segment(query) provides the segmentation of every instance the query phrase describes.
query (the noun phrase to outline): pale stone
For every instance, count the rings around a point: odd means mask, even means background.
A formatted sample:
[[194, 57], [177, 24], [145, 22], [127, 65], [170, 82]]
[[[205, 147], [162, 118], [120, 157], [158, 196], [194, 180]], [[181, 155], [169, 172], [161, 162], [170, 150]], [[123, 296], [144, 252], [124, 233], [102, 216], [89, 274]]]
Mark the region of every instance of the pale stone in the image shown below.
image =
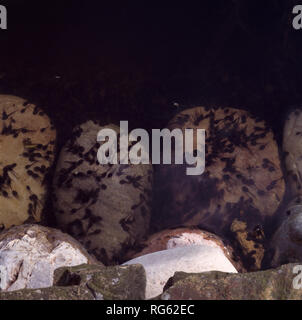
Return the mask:
[[283, 220], [281, 224], [275, 233], [273, 237], [271, 242], [270, 247], [273, 251], [273, 255], [271, 265], [273, 267], [277, 267], [285, 263], [292, 262], [302, 262], [302, 196], [299, 196], [289, 202], [289, 203], [284, 211], [284, 215]]
[[245, 271], [243, 267], [238, 258], [234, 255], [234, 251], [232, 247], [223, 239], [213, 234], [206, 231], [195, 228], [185, 228], [167, 229], [152, 235], [145, 241], [139, 245], [144, 248], [138, 251], [133, 250], [128, 252], [125, 260], [129, 260], [141, 256], [155, 252], [170, 249], [181, 247], [188, 247], [194, 245], [201, 245], [208, 246], [216, 248], [221, 248], [230, 261], [235, 266], [237, 270]]
[[285, 163], [287, 171], [287, 176], [288, 184], [291, 196], [294, 197], [298, 195], [302, 195], [302, 111], [297, 109], [290, 113], [285, 123], [283, 134], [283, 150], [285, 157]]
[[269, 247], [273, 253], [271, 265], [275, 267], [288, 262], [300, 262], [302, 258], [302, 110], [296, 109], [289, 114], [285, 122], [283, 134], [283, 151], [285, 160], [287, 184], [289, 188], [288, 197], [289, 200], [279, 219], [280, 225], [274, 235]]
[[124, 265], [135, 264], [139, 264], [143, 265], [146, 271], [147, 278], [146, 295], [147, 299], [152, 298], [162, 293], [165, 285], [169, 278], [173, 276], [176, 271], [196, 273], [210, 271], [220, 271], [232, 273], [238, 272], [226, 256], [221, 248], [207, 245], [193, 245], [188, 247], [180, 247], [144, 255], [124, 263]]
[[76, 266], [82, 264], [95, 263], [95, 259], [91, 258], [82, 246], [69, 236], [57, 230], [36, 225], [21, 225], [23, 226], [14, 227], [0, 234], [0, 288], [4, 291], [11, 291], [26, 288], [42, 288], [52, 286], [54, 270], [60, 267], [71, 266]]

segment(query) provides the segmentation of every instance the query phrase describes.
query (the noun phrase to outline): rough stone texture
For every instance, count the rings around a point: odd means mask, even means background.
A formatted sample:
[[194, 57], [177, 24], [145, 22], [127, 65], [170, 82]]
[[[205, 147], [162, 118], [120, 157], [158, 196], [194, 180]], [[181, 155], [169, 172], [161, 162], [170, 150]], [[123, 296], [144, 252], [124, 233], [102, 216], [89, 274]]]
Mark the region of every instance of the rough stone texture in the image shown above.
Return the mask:
[[[161, 165], [156, 168], [155, 183], [156, 209], [152, 223], [153, 227], [159, 229], [181, 225], [190, 226], [196, 226], [232, 240], [234, 246], [241, 254], [246, 267], [251, 270], [260, 268], [263, 246], [265, 230], [283, 198], [285, 185], [281, 168], [277, 144], [269, 127], [260, 119], [256, 118], [247, 112], [239, 109], [221, 108], [207, 109], [200, 106], [192, 109], [184, 110], [173, 118], [167, 126], [170, 130], [177, 128], [197, 128], [206, 130], [206, 161], [205, 172], [198, 176], [188, 176], [185, 171], [186, 165]], [[254, 242], [255, 251], [260, 250], [257, 254], [258, 260], [254, 257], [250, 250], [241, 247], [247, 242], [238, 241], [242, 234], [237, 234], [238, 227], [231, 227], [235, 220], [245, 224], [245, 231], [249, 240]], [[241, 226], [238, 231], [242, 232]]]
[[271, 242], [270, 246], [272, 250], [273, 254], [272, 262], [271, 263], [272, 267], [276, 267], [281, 265], [285, 263], [302, 261], [302, 196], [298, 196], [290, 202], [285, 210], [285, 216], [283, 221], [280, 226], [275, 233]]
[[53, 286], [53, 274], [55, 269], [64, 266], [73, 266], [85, 263], [96, 263], [96, 260], [89, 256], [85, 249], [75, 240], [70, 236], [55, 229], [48, 228], [37, 225], [24, 225], [20, 226], [14, 227], [0, 233], [0, 288], [4, 291], [11, 291], [26, 288], [39, 288]]
[[[9, 292], [0, 292], [0, 300], [96, 300], [92, 292], [86, 288], [82, 288], [77, 286], [65, 287], [59, 287], [53, 286], [55, 287], [51, 287], [39, 289], [26, 289]], [[101, 298], [97, 300], [102, 300]]]
[[298, 109], [290, 113], [285, 122], [283, 134], [283, 151], [285, 158], [285, 164], [287, 172], [287, 181], [291, 196], [294, 197], [302, 194], [302, 111]]
[[289, 200], [284, 209], [279, 219], [280, 226], [275, 233], [271, 242], [270, 246], [272, 257], [272, 267], [275, 267], [285, 263], [301, 261], [302, 255], [302, 159], [302, 111], [298, 109], [291, 111], [290, 113], [285, 121], [283, 136], [283, 149], [286, 171], [286, 176], [288, 188], [288, 196]]
[[[91, 266], [87, 265], [75, 267], [57, 269], [55, 273], [55, 284], [58, 286], [67, 286], [76, 284], [80, 286], [84, 285], [97, 295], [101, 296], [106, 300], [138, 300], [145, 299], [146, 277], [145, 269], [141, 265], [137, 265], [121, 266], [103, 267], [92, 265]], [[79, 279], [77, 283], [75, 279]]]
[[37, 222], [41, 220], [41, 212], [45, 201], [46, 187], [45, 180], [46, 174], [53, 162], [56, 134], [56, 132], [49, 119], [41, 110], [34, 105], [27, 103], [24, 99], [14, 96], [0, 95], [0, 189], [0, 228], [8, 228], [13, 225], [19, 225], [25, 222]]
[[188, 274], [181, 272], [177, 272], [167, 283], [165, 292], [155, 299], [168, 300], [257, 300], [298, 300], [302, 299], [302, 289], [294, 289], [293, 284], [294, 278], [298, 276], [293, 271], [295, 264], [288, 264], [276, 269], [247, 273], [235, 274], [231, 274], [219, 272], [209, 272], [198, 274]]
[[129, 260], [135, 258], [148, 254], [153, 253], [159, 251], [166, 250], [178, 247], [188, 247], [194, 245], [203, 245], [222, 249], [225, 255], [231, 262], [235, 266], [238, 271], [244, 271], [244, 269], [237, 257], [235, 256], [232, 248], [224, 241], [217, 236], [208, 232], [192, 227], [188, 227], [184, 228], [168, 229], [152, 235], [144, 242], [139, 245], [142, 249], [137, 252], [134, 251], [130, 252], [129, 251], [127, 256]]
[[[150, 217], [150, 206], [152, 175], [152, 165], [100, 165], [97, 160], [97, 153], [99, 146], [97, 142], [97, 134], [103, 127], [89, 120], [88, 122], [75, 129], [73, 139], [67, 143], [61, 152], [56, 171], [54, 182], [55, 195], [54, 200], [56, 216], [60, 228], [72, 235], [78, 240], [101, 261], [107, 265], [119, 262], [124, 252], [142, 238], [148, 232]], [[119, 131], [118, 127], [111, 125], [106, 127]]]
[[195, 245], [187, 247], [180, 247], [148, 254], [147, 255], [136, 258], [125, 263], [125, 265], [134, 264], [142, 264], [146, 271], [147, 280], [146, 291], [146, 299], [152, 298], [160, 294], [163, 290], [163, 288], [168, 279], [177, 271], [192, 272], [202, 272], [215, 270], [229, 272], [237, 272], [235, 268], [228, 259], [221, 248], [207, 245]]
[[104, 267], [93, 265], [82, 265], [77, 267], [65, 268], [60, 268], [55, 271], [55, 286], [48, 288], [33, 290], [27, 289], [10, 292], [0, 292], [0, 300], [141, 300], [145, 299], [145, 292], [146, 280], [145, 271], [143, 267], [139, 265], [124, 266], [116, 267]]

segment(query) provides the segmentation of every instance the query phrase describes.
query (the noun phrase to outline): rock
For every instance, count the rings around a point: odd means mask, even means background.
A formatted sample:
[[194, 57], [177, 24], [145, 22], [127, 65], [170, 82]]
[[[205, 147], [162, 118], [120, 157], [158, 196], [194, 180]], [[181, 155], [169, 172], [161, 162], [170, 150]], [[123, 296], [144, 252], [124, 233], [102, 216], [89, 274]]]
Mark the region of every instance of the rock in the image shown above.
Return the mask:
[[186, 274], [182, 272], [177, 272], [173, 278], [169, 279], [165, 292], [155, 299], [162, 300], [302, 300], [302, 291], [295, 289], [293, 284], [298, 281], [297, 275], [294, 271], [295, 264], [288, 264], [276, 269], [247, 273], [233, 274], [218, 272], [208, 272], [197, 274]]
[[[38, 289], [26, 289], [18, 290], [10, 292], [0, 292], [0, 300], [96, 300], [93, 294], [89, 289], [75, 286], [67, 287], [58, 287], [54, 286], [50, 287]], [[102, 300], [100, 295], [101, 298], [97, 300]]]
[[[207, 109], [203, 107], [198, 107], [182, 111], [171, 120], [167, 127], [171, 130], [178, 128], [197, 128], [206, 130], [206, 158], [205, 172], [201, 175], [192, 176], [186, 175], [186, 165], [158, 165], [155, 171], [155, 197], [156, 209], [152, 221], [153, 229], [160, 230], [168, 227], [187, 226], [197, 226], [218, 235], [232, 240], [232, 244], [241, 256], [246, 268], [250, 270], [258, 269], [262, 266], [260, 257], [264, 248], [266, 228], [270, 226], [270, 222], [283, 197], [285, 189], [277, 145], [272, 132], [263, 121], [242, 110], [229, 108], [225, 109], [221, 108]], [[253, 256], [250, 250], [241, 247], [244, 242], [237, 241], [243, 234], [237, 234], [238, 229], [232, 224], [236, 221], [245, 224], [245, 230], [248, 240], [254, 242], [254, 248], [259, 248], [258, 259]]]
[[60, 268], [55, 271], [55, 277], [58, 281], [55, 286], [46, 288], [36, 289], [26, 289], [9, 292], [0, 292], [0, 300], [143, 300], [145, 297], [145, 292], [146, 280], [145, 271], [142, 266], [138, 265], [123, 267], [110, 267], [106, 268], [93, 265], [80, 265], [80, 266], [69, 268]]
[[[97, 153], [99, 146], [97, 142], [97, 134], [103, 127], [91, 121], [89, 121], [74, 130], [74, 138], [67, 143], [61, 152], [56, 171], [54, 182], [55, 197], [54, 202], [57, 221], [60, 228], [73, 236], [101, 261], [107, 265], [118, 263], [126, 250], [131, 247], [148, 232], [150, 217], [150, 205], [152, 178], [152, 165], [100, 165], [97, 160]], [[118, 132], [119, 128], [113, 125], [106, 126]]]
[[27, 222], [31, 223], [40, 221], [46, 193], [46, 189], [45, 178], [48, 171], [53, 162], [56, 134], [55, 130], [48, 117], [39, 108], [32, 104], [27, 103], [24, 99], [14, 96], [0, 95], [0, 152], [1, 156], [0, 161], [0, 227], [7, 228]]
[[163, 290], [163, 288], [168, 279], [177, 271], [192, 272], [202, 272], [215, 270], [229, 272], [237, 272], [234, 266], [233, 266], [220, 247], [216, 247], [209, 245], [195, 245], [187, 247], [180, 247], [153, 253], [138, 257], [125, 263], [124, 265], [135, 264], [142, 264], [146, 271], [147, 280], [146, 291], [146, 299], [152, 298], [160, 294]]
[[285, 211], [286, 216], [280, 226], [275, 233], [272, 239], [270, 246], [273, 253], [273, 256], [271, 264], [272, 267], [276, 267], [282, 264], [292, 262], [297, 262], [302, 261], [302, 196], [299, 196], [291, 201], [290, 201]]
[[145, 299], [146, 275], [144, 268], [140, 265], [121, 266], [103, 267], [92, 265], [83, 265], [81, 266], [56, 269], [55, 274], [55, 279], [54, 284], [57, 286], [72, 286], [76, 285], [80, 287], [86, 286], [89, 290], [93, 292], [94, 297], [103, 300], [141, 300]]
[[285, 157], [285, 164], [287, 172], [287, 183], [289, 188], [290, 196], [293, 197], [300, 195], [302, 195], [302, 110], [297, 109], [290, 113], [287, 119], [286, 118], [283, 134], [283, 153]]
[[140, 244], [140, 246], [142, 249], [137, 252], [129, 252], [128, 255], [129, 259], [131, 259], [159, 251], [161, 251], [181, 247], [188, 247], [194, 245], [201, 245], [208, 246], [221, 249], [237, 270], [244, 271], [244, 269], [237, 257], [234, 256], [233, 249], [220, 238], [217, 236], [208, 232], [195, 228], [188, 228], [184, 228], [168, 229], [154, 234], [148, 238], [148, 240]]
[[290, 113], [285, 122], [283, 137], [283, 149], [286, 171], [286, 176], [288, 188], [288, 202], [284, 205], [284, 209], [279, 219], [279, 227], [275, 233], [270, 244], [272, 258], [271, 259], [271, 266], [276, 267], [284, 263], [301, 261], [302, 255], [302, 170], [302, 110], [296, 109]]
[[39, 288], [52, 286], [54, 269], [64, 266], [74, 266], [86, 263], [97, 263], [76, 240], [58, 230], [37, 225], [23, 225], [14, 227], [0, 233], [0, 276], [1, 280], [0, 285], [1, 290], [6, 291], [11, 291], [26, 288]]

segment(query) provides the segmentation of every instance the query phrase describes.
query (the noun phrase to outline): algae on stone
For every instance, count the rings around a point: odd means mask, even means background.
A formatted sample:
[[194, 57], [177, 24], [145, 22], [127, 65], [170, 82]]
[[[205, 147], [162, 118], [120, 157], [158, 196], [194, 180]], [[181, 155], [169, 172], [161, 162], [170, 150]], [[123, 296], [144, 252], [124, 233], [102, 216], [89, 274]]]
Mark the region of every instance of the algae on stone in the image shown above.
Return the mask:
[[297, 275], [293, 271], [295, 264], [284, 265], [279, 268], [256, 272], [232, 274], [220, 272], [209, 272], [197, 274], [188, 274], [181, 272], [175, 273], [174, 277], [170, 278], [166, 286], [166, 289], [163, 294], [156, 298], [162, 300], [178, 300], [183, 299], [187, 300], [191, 299], [204, 300], [298, 300], [302, 299], [302, 291], [294, 288], [293, 281]]
[[54, 274], [54, 286], [40, 289], [25, 289], [8, 292], [0, 292], [0, 300], [145, 300], [146, 277], [144, 268], [140, 265], [105, 267], [98, 265], [81, 265], [74, 267], [63, 267], [56, 270]]

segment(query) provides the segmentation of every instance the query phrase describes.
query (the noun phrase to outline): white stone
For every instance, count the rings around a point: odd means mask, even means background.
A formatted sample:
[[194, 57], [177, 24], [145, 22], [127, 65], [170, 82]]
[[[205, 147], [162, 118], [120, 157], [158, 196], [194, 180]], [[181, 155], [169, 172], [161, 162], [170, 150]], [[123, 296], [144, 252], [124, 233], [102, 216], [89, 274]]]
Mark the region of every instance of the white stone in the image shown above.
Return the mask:
[[288, 262], [300, 262], [302, 258], [302, 109], [296, 109], [290, 113], [285, 122], [283, 134], [283, 148], [286, 170], [287, 185], [289, 190], [288, 195], [289, 200], [280, 217], [280, 224], [270, 243], [270, 249], [272, 249], [273, 255], [271, 261], [271, 266], [275, 267]]
[[146, 293], [146, 299], [152, 298], [162, 293], [164, 285], [165, 285], [169, 278], [173, 276], [175, 272], [180, 271], [191, 273], [197, 273], [211, 271], [219, 271], [233, 273], [237, 273], [237, 271], [225, 255], [221, 248], [212, 246], [202, 245], [194, 245], [187, 247], [181, 247], [160, 251], [142, 256], [138, 257], [123, 264], [125, 265], [132, 264], [139, 264], [143, 265], [146, 271], [147, 278]]
[[183, 227], [177, 228], [163, 230], [150, 236], [147, 240], [140, 244], [143, 249], [137, 252], [133, 251], [128, 251], [124, 261], [131, 260], [138, 257], [156, 252], [170, 249], [180, 247], [186, 247], [194, 245], [201, 245], [213, 247], [217, 248], [221, 248], [224, 253], [229, 259], [234, 266], [235, 266], [237, 270], [243, 270], [240, 262], [235, 257], [233, 248], [228, 244], [221, 238], [216, 235], [200, 229], [198, 228]]
[[2, 233], [0, 237], [0, 288], [4, 291], [11, 291], [26, 288], [30, 288], [34, 289], [48, 287], [53, 285], [53, 274], [55, 269], [65, 266], [75, 266], [92, 262], [92, 260], [84, 249], [74, 240], [69, 236], [57, 230], [43, 227], [36, 225], [27, 225], [12, 228], [7, 231]]

